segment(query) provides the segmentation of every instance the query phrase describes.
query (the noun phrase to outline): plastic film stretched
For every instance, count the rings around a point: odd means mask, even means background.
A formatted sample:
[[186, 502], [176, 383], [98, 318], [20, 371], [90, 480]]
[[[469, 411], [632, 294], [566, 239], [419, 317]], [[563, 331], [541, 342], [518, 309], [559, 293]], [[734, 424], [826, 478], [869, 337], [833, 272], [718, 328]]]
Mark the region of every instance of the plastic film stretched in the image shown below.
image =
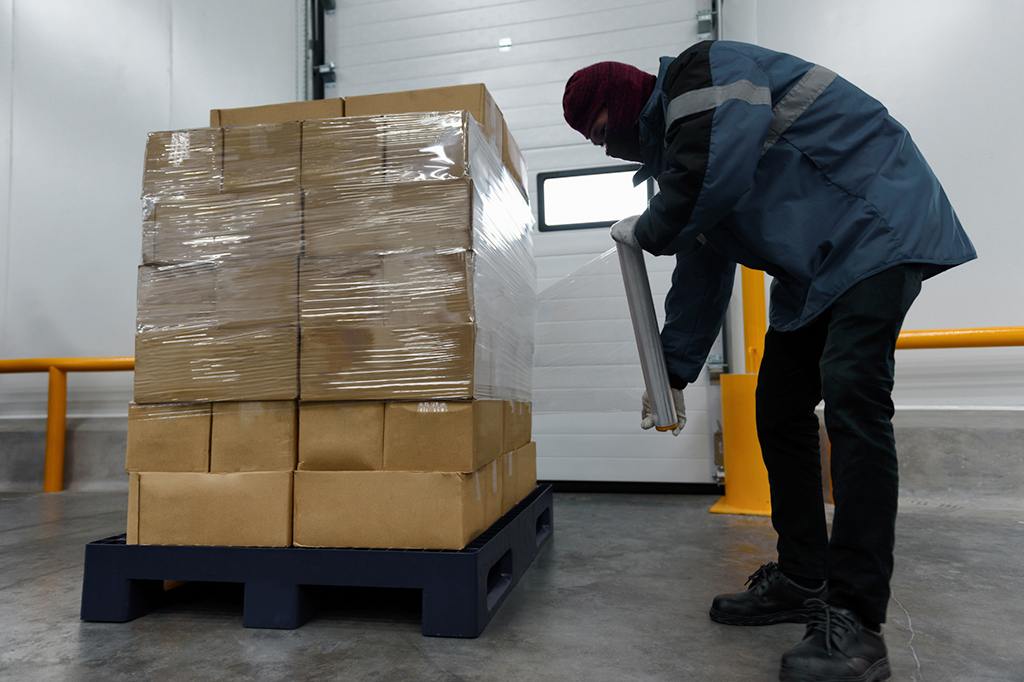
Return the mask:
[[467, 112], [430, 112], [347, 118], [152, 134], [147, 149], [143, 204], [143, 264], [139, 267], [136, 345], [136, 403], [268, 400], [494, 399], [531, 400], [535, 295], [529, 206], [496, 151]]
[[[531, 394], [535, 274], [530, 239], [532, 216], [492, 145], [484, 139], [475, 123], [463, 114], [428, 114], [420, 118], [429, 132], [392, 130], [385, 136], [388, 159], [403, 171], [386, 176], [399, 181], [382, 183], [350, 182], [327, 187], [310, 187], [306, 197], [306, 254], [300, 263], [301, 391], [302, 400], [371, 400], [440, 398], [529, 400]], [[411, 139], [432, 141], [444, 138], [448, 149], [461, 150], [469, 162], [462, 179], [451, 177], [456, 166], [437, 165], [437, 158], [452, 158], [456, 154], [434, 152], [418, 171]], [[463, 120], [462, 126], [445, 127], [450, 120]], [[464, 140], [452, 137], [459, 130]]]
[[644, 382], [616, 249], [611, 249], [540, 293], [538, 297], [536, 367], [534, 393], [534, 413], [627, 411], [638, 413], [644, 386]]

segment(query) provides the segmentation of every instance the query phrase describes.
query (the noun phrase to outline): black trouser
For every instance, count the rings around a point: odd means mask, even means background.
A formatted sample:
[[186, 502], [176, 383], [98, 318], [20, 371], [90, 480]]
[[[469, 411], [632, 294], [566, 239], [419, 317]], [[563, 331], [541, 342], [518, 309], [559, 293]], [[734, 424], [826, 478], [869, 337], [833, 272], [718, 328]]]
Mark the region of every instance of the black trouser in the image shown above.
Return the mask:
[[[891, 417], [895, 343], [905, 316], [921, 287], [921, 267], [902, 264], [872, 276], [853, 286], [810, 325], [788, 333], [768, 329], [756, 393], [757, 430], [771, 488], [772, 522], [778, 534], [779, 568], [787, 574], [829, 581], [829, 603], [852, 610], [867, 622], [884, 623], [893, 566], [894, 531], [898, 492], [898, 468]], [[827, 535], [823, 504], [817, 418], [813, 410], [822, 398], [825, 404], [825, 422], [831, 445], [831, 475], [835, 508], [831, 539]]]

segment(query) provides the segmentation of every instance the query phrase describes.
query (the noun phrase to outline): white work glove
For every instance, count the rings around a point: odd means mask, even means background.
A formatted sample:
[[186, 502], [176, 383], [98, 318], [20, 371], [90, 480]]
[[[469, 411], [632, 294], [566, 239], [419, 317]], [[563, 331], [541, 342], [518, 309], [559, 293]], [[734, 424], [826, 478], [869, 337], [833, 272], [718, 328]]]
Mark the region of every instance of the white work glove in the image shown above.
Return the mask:
[[[684, 398], [682, 389], [671, 388], [671, 394], [678, 422], [675, 428], [671, 430], [672, 436], [678, 436], [685, 425], [686, 421]], [[644, 391], [642, 398], [642, 415], [641, 428], [647, 430], [655, 426], [652, 408], [646, 391]]]
[[637, 249], [642, 249], [635, 235], [635, 227], [640, 215], [625, 218], [613, 224], [610, 231], [612, 239], [617, 242], [630, 246]]

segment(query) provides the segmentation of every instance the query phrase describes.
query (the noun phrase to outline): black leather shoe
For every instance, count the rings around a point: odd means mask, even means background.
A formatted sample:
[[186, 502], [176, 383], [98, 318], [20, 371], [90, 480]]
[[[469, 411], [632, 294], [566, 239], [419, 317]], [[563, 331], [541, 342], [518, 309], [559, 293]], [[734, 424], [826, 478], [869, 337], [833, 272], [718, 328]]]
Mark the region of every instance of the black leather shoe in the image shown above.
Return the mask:
[[827, 597], [827, 583], [814, 590], [797, 585], [782, 573], [774, 561], [762, 566], [748, 578], [749, 589], [744, 593], [724, 594], [715, 597], [710, 612], [711, 619], [717, 622], [730, 625], [757, 626], [788, 622], [806, 623], [811, 611], [803, 605], [809, 599], [823, 599]]
[[808, 607], [813, 609], [804, 638], [799, 644], [783, 654], [779, 679], [784, 682], [871, 682], [888, 679], [891, 675], [886, 646], [881, 632], [875, 632], [865, 627], [854, 613], [848, 610], [831, 606], [820, 600], [808, 600]]

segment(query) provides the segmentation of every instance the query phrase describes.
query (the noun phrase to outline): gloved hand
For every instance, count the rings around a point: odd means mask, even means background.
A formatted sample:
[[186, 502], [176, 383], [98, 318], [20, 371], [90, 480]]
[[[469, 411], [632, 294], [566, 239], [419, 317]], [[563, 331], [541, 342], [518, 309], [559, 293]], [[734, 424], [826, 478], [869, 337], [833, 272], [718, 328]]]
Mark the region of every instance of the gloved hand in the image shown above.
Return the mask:
[[[678, 422], [675, 428], [671, 430], [672, 436], [678, 436], [685, 425], [686, 421], [684, 398], [682, 389], [671, 388], [671, 394]], [[647, 430], [655, 426], [652, 408], [646, 391], [644, 391], [642, 398], [642, 415], [641, 428]]]
[[640, 215], [627, 217], [621, 220], [612, 225], [611, 230], [611, 238], [616, 241], [640, 250], [641, 247], [635, 236], [635, 227]]

